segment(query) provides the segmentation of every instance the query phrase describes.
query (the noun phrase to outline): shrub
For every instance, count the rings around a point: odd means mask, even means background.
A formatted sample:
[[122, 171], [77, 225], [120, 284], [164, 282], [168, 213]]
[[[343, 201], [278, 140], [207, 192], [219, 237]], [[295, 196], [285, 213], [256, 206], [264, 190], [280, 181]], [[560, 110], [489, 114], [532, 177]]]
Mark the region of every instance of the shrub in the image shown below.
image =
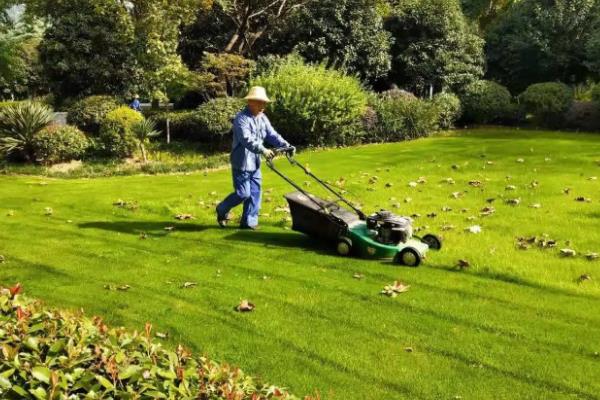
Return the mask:
[[153, 113], [146, 113], [146, 117], [151, 117], [156, 123], [158, 129], [166, 133], [167, 120], [169, 120], [170, 128], [170, 134], [172, 139], [191, 141], [197, 140], [198, 133], [202, 130], [201, 124], [196, 111], [184, 110], [179, 111], [172, 111]]
[[595, 84], [591, 90], [591, 100], [596, 103], [600, 104], [600, 84]]
[[479, 123], [483, 124], [494, 123], [499, 123], [513, 119], [516, 111], [516, 107], [512, 102], [512, 97], [507, 88], [497, 83], [491, 81], [479, 80], [467, 86], [462, 94], [461, 99], [463, 110], [463, 120], [467, 123]]
[[567, 128], [586, 131], [600, 131], [600, 104], [598, 103], [589, 101], [585, 102], [575, 101], [565, 115], [565, 125]]
[[3, 350], [3, 355], [0, 359], [1, 382], [0, 387], [0, 398], [7, 399], [110, 399], [236, 399], [241, 400], [298, 399], [282, 389], [259, 383], [239, 369], [225, 364], [219, 364], [204, 357], [196, 357], [181, 345], [175, 350], [166, 349], [153, 338], [152, 324], [147, 323], [143, 332], [130, 332], [122, 328], [109, 328], [100, 317], [89, 318], [78, 312], [68, 312], [46, 308], [39, 302], [33, 301], [20, 294], [20, 285], [8, 289], [0, 288], [0, 346]]
[[134, 135], [138, 142], [139, 147], [142, 157], [144, 164], [148, 161], [146, 149], [146, 146], [149, 142], [150, 138], [159, 136], [162, 132], [157, 131], [155, 122], [151, 119], [144, 119], [140, 121], [133, 124], [131, 128]]
[[201, 130], [198, 139], [201, 141], [209, 142], [222, 139], [226, 135], [231, 132], [232, 126], [232, 120], [235, 116], [244, 106], [245, 102], [243, 99], [229, 97], [212, 100], [200, 106], [196, 113], [196, 117], [200, 124]]
[[563, 122], [564, 114], [568, 111], [572, 104], [574, 99], [573, 91], [565, 84], [553, 82], [548, 82], [530, 85], [519, 97], [521, 103], [526, 112], [533, 114], [535, 122], [543, 126], [560, 126]]
[[327, 69], [323, 66], [302, 65], [291, 63], [277, 67], [276, 71], [257, 77], [251, 84], [264, 86], [275, 99], [269, 109], [269, 115], [275, 127], [291, 142], [298, 144], [324, 145], [329, 144], [348, 144], [358, 140], [364, 135], [359, 122], [366, 108], [368, 96], [357, 78], [345, 75], [339, 71]]
[[105, 154], [113, 157], [122, 158], [131, 157], [134, 153], [138, 145], [137, 140], [132, 130], [133, 126], [144, 119], [143, 115], [125, 106], [122, 106], [108, 113], [102, 123], [99, 137], [102, 150]]
[[440, 118], [438, 108], [433, 102], [417, 99], [412, 100], [400, 97], [396, 98], [380, 97], [373, 100], [373, 106], [377, 114], [377, 126], [375, 130], [375, 136], [370, 140], [387, 141], [393, 141], [413, 139], [426, 136], [438, 128], [438, 122]]
[[90, 142], [83, 132], [77, 128], [72, 126], [65, 126], [51, 125], [40, 132], [33, 138], [33, 150], [35, 154], [36, 161], [46, 164], [51, 164], [69, 161], [81, 158], [86, 152], [90, 146]]
[[0, 111], [5, 108], [13, 106], [19, 103], [20, 102], [14, 101], [0, 101]]
[[433, 104], [437, 107], [439, 115], [439, 127], [442, 129], [451, 129], [460, 117], [462, 111], [460, 99], [455, 94], [445, 93], [440, 93], [434, 96], [433, 100]]
[[22, 102], [11, 106], [5, 107], [0, 110], [0, 152], [10, 157], [14, 157], [28, 161], [35, 161], [35, 156], [33, 141], [36, 134], [53, 122], [54, 114], [50, 108], [41, 104], [30, 102]]
[[108, 113], [120, 107], [120, 104], [113, 97], [107, 96], [90, 96], [74, 103], [68, 110], [68, 123], [76, 126], [85, 132], [92, 134], [96, 134], [99, 132], [100, 126], [103, 120]]

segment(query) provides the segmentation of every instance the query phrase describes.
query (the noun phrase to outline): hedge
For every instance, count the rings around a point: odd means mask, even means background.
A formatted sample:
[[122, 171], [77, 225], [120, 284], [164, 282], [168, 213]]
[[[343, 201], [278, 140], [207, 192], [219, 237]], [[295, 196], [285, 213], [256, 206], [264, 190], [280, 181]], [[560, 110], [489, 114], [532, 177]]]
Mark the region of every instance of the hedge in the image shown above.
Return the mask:
[[195, 357], [181, 345], [174, 351], [165, 348], [154, 339], [152, 325], [147, 323], [142, 332], [131, 332], [121, 328], [109, 328], [100, 317], [88, 318], [80, 312], [75, 313], [45, 308], [43, 304], [22, 296], [20, 284], [9, 289], [0, 288], [0, 397], [4, 399], [141, 399], [234, 399], [239, 400], [296, 399], [283, 389], [259, 383], [237, 368], [224, 364], [220, 364], [203, 357]]
[[531, 85], [518, 97], [525, 111], [532, 114], [536, 123], [541, 126], [554, 127], [561, 127], [564, 123], [564, 116], [570, 108], [574, 100], [574, 94], [571, 88], [564, 84], [555, 82], [545, 82]]
[[40, 132], [33, 138], [33, 149], [36, 157], [36, 161], [47, 165], [51, 164], [79, 159], [85, 155], [91, 144], [89, 139], [77, 128], [73, 126], [65, 126], [51, 125]]
[[509, 121], [514, 121], [517, 117], [517, 107], [513, 102], [512, 96], [507, 88], [495, 82], [489, 81], [481, 80], [473, 83], [467, 86], [461, 95], [461, 99], [463, 110], [463, 122], [468, 123], [486, 124], [493, 123], [501, 123]]
[[426, 136], [439, 128], [440, 111], [437, 105], [430, 101], [414, 98], [381, 96], [372, 99], [372, 106], [377, 116], [374, 130], [369, 133], [369, 141], [396, 141], [413, 139]]
[[125, 106], [122, 106], [108, 113], [101, 124], [99, 140], [102, 152], [109, 156], [119, 158], [124, 158], [131, 157], [137, 148], [138, 142], [132, 131], [132, 126], [136, 123], [144, 119], [142, 114]]
[[71, 105], [68, 110], [68, 123], [76, 126], [83, 131], [94, 135], [98, 133], [103, 120], [108, 113], [120, 107], [121, 105], [116, 99], [110, 96], [91, 96], [80, 100]]

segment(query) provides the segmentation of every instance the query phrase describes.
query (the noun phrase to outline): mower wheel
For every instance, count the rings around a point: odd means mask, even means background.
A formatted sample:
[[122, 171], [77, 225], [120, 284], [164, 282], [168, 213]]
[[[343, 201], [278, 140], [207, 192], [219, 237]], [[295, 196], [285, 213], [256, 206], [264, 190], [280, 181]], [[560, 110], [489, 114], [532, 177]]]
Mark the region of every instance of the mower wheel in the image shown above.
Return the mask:
[[441, 250], [442, 246], [442, 242], [440, 238], [438, 236], [430, 234], [427, 234], [421, 239], [423, 243], [427, 244], [431, 250]]
[[338, 241], [336, 249], [338, 254], [345, 257], [346, 256], [350, 255], [350, 254], [352, 250], [352, 241], [348, 238], [344, 237], [340, 237]]
[[407, 247], [400, 251], [394, 258], [394, 262], [398, 264], [403, 265], [410, 267], [418, 267], [422, 261], [422, 257], [420, 253], [416, 249], [411, 247]]

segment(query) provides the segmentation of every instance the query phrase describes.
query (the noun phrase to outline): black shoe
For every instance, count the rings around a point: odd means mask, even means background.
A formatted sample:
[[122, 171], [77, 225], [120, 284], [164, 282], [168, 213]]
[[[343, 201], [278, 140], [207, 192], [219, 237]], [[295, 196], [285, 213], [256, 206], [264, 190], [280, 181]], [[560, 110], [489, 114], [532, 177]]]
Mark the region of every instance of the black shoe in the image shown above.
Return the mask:
[[217, 221], [218, 225], [222, 228], [225, 228], [230, 220], [231, 220], [231, 215], [232, 214], [228, 213], [224, 216], [220, 216], [217, 211]]
[[240, 229], [245, 230], [250, 230], [255, 231], [260, 230], [260, 227], [257, 225], [253, 226], [245, 225], [240, 225]]

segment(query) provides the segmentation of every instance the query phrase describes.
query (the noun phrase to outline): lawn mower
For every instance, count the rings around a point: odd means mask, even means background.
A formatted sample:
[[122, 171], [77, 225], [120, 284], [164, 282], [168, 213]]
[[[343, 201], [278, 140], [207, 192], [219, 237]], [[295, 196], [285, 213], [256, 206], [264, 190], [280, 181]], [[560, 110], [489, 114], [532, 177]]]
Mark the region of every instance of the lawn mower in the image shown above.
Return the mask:
[[[353, 255], [368, 259], [391, 259], [397, 264], [413, 267], [418, 267], [426, 256], [429, 249], [440, 250], [442, 246], [441, 239], [431, 233], [421, 237], [414, 235], [411, 218], [398, 216], [389, 211], [383, 210], [367, 216], [331, 185], [315, 176], [309, 169], [297, 162], [292, 148], [277, 149], [276, 153], [285, 154], [289, 162], [300, 169], [338, 199], [334, 201], [327, 201], [309, 193], [275, 167], [274, 158], [267, 159], [268, 167], [297, 190], [284, 196], [289, 204], [294, 230], [325, 241], [334, 244], [339, 255], [344, 256]], [[349, 208], [344, 208], [341, 203], [345, 204]]]

